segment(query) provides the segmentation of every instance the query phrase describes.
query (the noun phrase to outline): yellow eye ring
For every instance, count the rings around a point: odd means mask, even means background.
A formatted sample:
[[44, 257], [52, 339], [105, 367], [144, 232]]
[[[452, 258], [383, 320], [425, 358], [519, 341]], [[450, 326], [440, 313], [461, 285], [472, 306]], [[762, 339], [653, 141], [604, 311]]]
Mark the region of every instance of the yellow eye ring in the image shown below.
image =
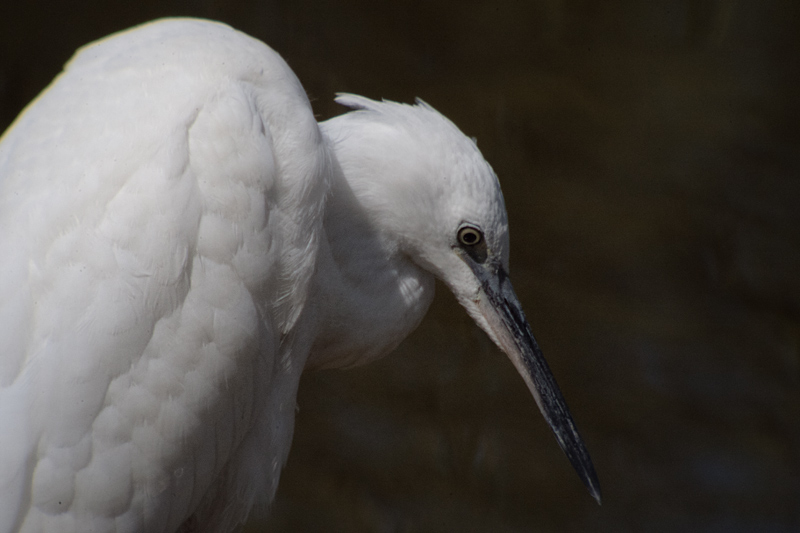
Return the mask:
[[475, 246], [481, 243], [483, 239], [482, 233], [479, 229], [472, 226], [462, 226], [458, 231], [457, 236], [458, 240], [461, 245], [470, 247]]

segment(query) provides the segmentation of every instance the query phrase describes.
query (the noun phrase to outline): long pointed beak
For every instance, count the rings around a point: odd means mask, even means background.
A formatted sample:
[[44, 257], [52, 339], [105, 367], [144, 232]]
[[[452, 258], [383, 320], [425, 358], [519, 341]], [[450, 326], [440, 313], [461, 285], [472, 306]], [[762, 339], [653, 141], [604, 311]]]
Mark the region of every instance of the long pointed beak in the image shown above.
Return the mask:
[[531, 391], [542, 414], [554, 433], [558, 443], [594, 499], [601, 504], [600, 486], [591, 459], [578, 432], [562, 394], [536, 341], [508, 277], [502, 266], [497, 265], [493, 268], [473, 263], [473, 270], [481, 282], [482, 292], [476, 304], [489, 329], [487, 333], [510, 358]]

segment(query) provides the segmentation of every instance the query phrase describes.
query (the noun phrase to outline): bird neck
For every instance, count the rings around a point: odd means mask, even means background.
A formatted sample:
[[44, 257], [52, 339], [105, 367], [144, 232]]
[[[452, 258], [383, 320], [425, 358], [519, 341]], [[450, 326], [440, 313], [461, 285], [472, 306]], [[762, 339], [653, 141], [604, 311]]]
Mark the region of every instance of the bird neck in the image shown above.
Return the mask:
[[359, 198], [350, 185], [347, 174], [334, 159], [335, 170], [324, 221], [324, 239], [319, 251], [314, 286], [318, 332], [307, 363], [308, 367], [344, 367], [362, 364], [386, 355], [419, 325], [434, 297], [434, 276], [417, 266], [401, 249], [395, 236], [384, 229], [374, 210], [368, 209], [369, 198]]

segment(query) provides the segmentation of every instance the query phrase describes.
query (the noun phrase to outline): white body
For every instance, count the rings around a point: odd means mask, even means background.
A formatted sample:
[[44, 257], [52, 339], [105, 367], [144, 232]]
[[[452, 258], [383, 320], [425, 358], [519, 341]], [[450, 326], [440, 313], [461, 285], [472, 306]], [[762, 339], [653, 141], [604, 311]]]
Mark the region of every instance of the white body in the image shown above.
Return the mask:
[[[294, 419], [296, 388], [312, 343], [319, 338], [318, 358], [328, 360], [326, 349], [356, 355], [349, 342], [364, 343], [377, 357], [395, 346], [420, 320], [433, 293], [432, 277], [413, 268], [406, 289], [413, 308], [404, 320], [390, 320], [395, 333], [387, 338], [379, 328], [350, 339], [334, 333], [375, 314], [340, 314], [340, 322], [325, 321], [326, 301], [307, 306], [319, 255], [332, 272], [333, 260], [323, 227], [323, 211], [333, 173], [332, 159], [300, 83], [282, 59], [265, 45], [221, 24], [178, 20], [155, 23], [88, 46], [79, 52], [63, 73], [12, 126], [0, 143], [0, 520], [0, 532], [172, 532], [188, 519], [209, 531], [226, 531], [245, 518], [257, 495], [271, 499], [289, 449]], [[347, 289], [343, 279], [342, 288], [325, 281], [328, 301]], [[330, 339], [315, 325], [331, 323]]]

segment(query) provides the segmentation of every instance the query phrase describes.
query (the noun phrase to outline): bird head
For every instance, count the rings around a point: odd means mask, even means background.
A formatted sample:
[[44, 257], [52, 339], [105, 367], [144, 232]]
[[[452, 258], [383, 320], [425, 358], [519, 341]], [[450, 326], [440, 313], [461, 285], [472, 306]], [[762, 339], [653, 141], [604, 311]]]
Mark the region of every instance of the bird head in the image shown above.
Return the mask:
[[380, 102], [349, 94], [338, 96], [337, 102], [356, 110], [335, 119], [336, 153], [339, 163], [348, 169], [348, 183], [379, 228], [396, 249], [389, 252], [406, 254], [419, 266], [445, 283], [468, 313], [511, 360], [527, 385], [562, 449], [595, 499], [600, 502], [599, 484], [593, 466], [561, 393], [534, 337], [509, 279], [509, 239], [506, 209], [497, 177], [478, 149], [475, 141], [467, 137], [450, 121], [426, 103], [418, 100], [416, 105]]

